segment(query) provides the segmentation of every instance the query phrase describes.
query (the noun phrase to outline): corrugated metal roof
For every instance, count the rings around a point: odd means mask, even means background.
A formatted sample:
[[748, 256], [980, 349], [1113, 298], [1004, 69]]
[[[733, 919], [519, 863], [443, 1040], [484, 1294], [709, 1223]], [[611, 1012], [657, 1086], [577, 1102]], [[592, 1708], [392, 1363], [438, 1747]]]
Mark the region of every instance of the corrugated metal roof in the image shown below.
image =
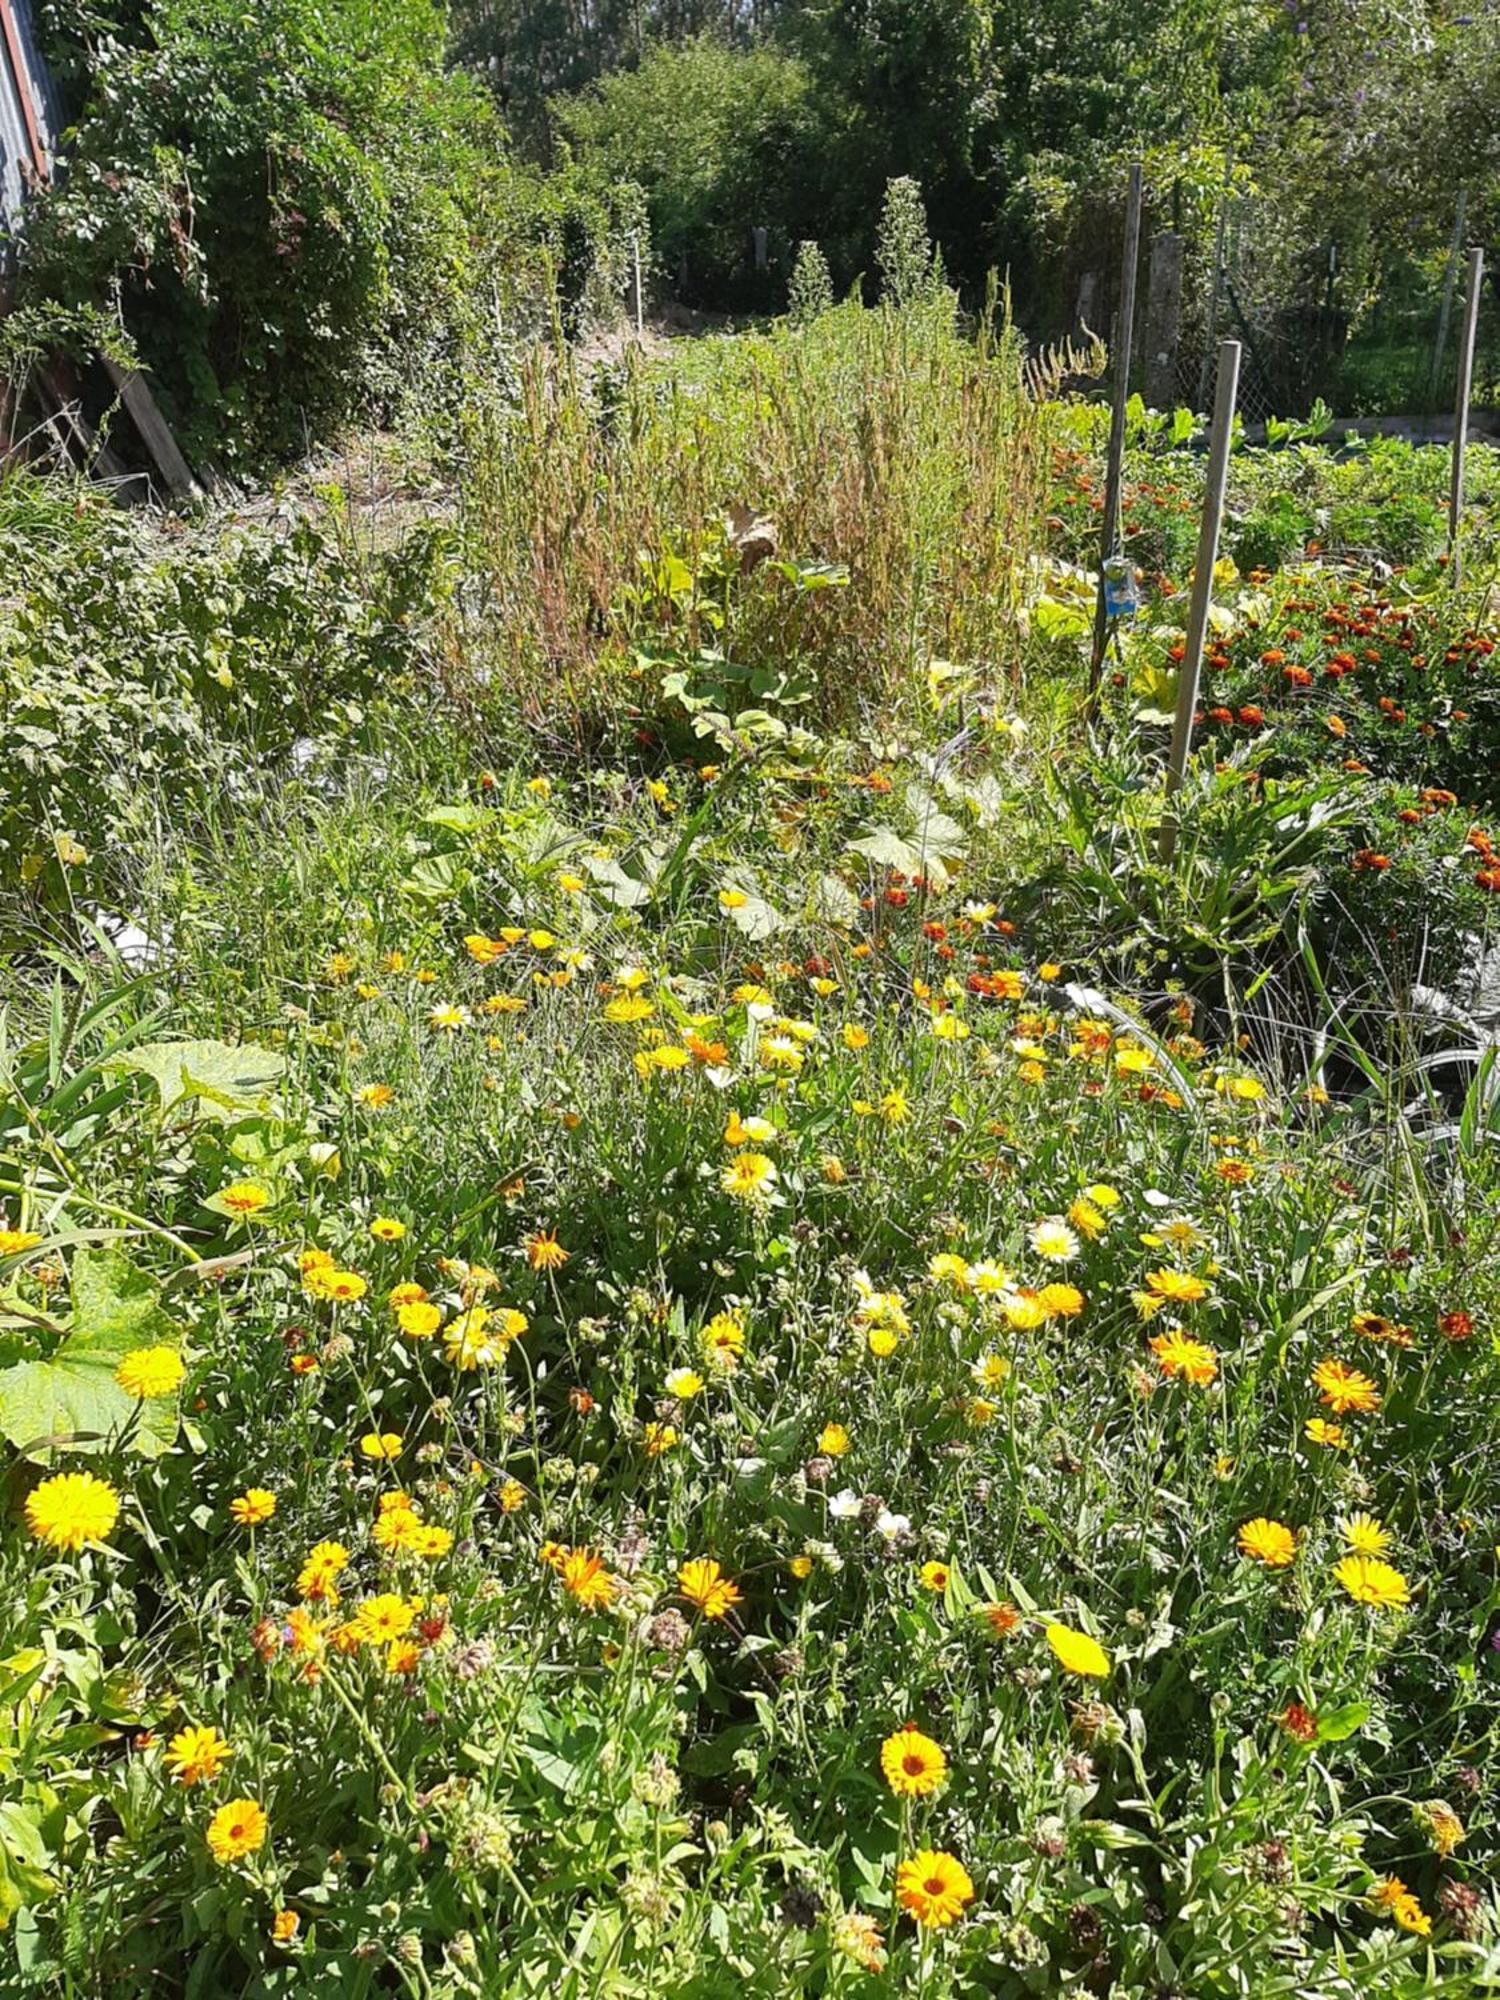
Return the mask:
[[38, 48], [31, 0], [0, 0], [0, 266], [8, 260], [14, 239], [20, 233], [27, 190], [34, 180], [34, 150], [38, 143], [49, 172], [63, 121], [56, 93]]

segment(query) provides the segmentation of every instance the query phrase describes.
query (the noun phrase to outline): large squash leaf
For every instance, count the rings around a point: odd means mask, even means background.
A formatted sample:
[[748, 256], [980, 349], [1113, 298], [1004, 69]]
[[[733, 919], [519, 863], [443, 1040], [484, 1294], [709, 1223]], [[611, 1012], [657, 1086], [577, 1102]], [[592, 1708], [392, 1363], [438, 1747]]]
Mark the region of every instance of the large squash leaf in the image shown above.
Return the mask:
[[140, 1405], [115, 1382], [114, 1373], [125, 1353], [144, 1346], [179, 1346], [180, 1332], [161, 1307], [159, 1286], [120, 1250], [79, 1249], [72, 1271], [73, 1316], [71, 1329], [59, 1348], [47, 1358], [27, 1360], [0, 1371], [0, 1431], [22, 1455], [44, 1460], [54, 1449], [95, 1450], [128, 1428], [131, 1447], [150, 1457], [169, 1448], [178, 1426], [177, 1398], [157, 1398]]
[[147, 1074], [157, 1086], [164, 1116], [187, 1100], [199, 1116], [224, 1123], [270, 1108], [275, 1085], [285, 1073], [286, 1061], [282, 1054], [255, 1044], [230, 1045], [214, 1040], [151, 1043], [111, 1058], [108, 1068]]

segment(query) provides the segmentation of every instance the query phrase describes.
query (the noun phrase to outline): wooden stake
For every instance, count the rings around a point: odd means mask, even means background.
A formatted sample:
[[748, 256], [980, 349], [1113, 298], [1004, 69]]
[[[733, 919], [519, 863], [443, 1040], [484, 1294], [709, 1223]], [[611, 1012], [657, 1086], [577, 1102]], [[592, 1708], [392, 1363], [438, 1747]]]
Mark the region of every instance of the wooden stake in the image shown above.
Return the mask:
[[643, 340], [643, 306], [640, 238], [638, 231], [632, 233], [632, 267], [633, 307], [637, 342]]
[[1448, 581], [1455, 588], [1460, 580], [1461, 556], [1461, 533], [1464, 489], [1464, 468], [1477, 322], [1483, 272], [1484, 252], [1477, 245], [1470, 250], [1464, 320], [1460, 343], [1450, 493], [1448, 547]]
[[1108, 634], [1104, 565], [1119, 551], [1124, 439], [1131, 359], [1142, 202], [1143, 173], [1140, 161], [1130, 169], [1120, 303], [1119, 307], [1103, 524], [1101, 533], [1100, 566], [1089, 676], [1090, 698], [1098, 692]]
[[[1180, 667], [1176, 709], [1166, 779], [1169, 802], [1184, 784], [1192, 737], [1225, 496], [1232, 430], [1242, 348], [1237, 340], [1224, 340], [1219, 349], [1205, 496], [1197, 549], [1184, 657]], [[1160, 830], [1160, 850], [1162, 862], [1169, 862], [1175, 851], [1177, 827], [1170, 803]]]

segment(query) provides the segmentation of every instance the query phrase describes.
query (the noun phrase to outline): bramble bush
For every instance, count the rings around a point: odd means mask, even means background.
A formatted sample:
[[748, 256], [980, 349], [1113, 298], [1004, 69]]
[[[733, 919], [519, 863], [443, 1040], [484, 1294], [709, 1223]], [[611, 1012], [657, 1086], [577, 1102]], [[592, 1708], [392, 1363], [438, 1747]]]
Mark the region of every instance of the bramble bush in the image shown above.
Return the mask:
[[512, 366], [516, 338], [547, 318], [560, 269], [571, 299], [581, 303], [597, 269], [614, 285], [621, 233], [636, 218], [628, 195], [574, 173], [552, 183], [511, 161], [490, 97], [468, 76], [444, 69], [444, 11], [431, 0], [271, 0], [250, 10], [231, 0], [152, 0], [136, 20], [100, 24], [82, 38], [70, 14], [56, 23], [80, 57], [79, 104], [67, 175], [31, 207], [22, 279], [30, 296], [116, 311], [152, 372], [189, 456], [226, 471], [290, 457], [358, 411], [388, 418], [448, 403], [465, 383]]

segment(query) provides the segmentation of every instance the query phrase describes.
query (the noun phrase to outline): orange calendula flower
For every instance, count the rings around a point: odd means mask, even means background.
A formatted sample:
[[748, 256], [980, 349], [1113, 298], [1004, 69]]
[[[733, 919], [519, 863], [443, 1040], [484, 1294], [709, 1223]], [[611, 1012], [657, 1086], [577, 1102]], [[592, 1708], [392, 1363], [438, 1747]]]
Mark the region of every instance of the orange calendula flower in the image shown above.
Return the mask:
[[724, 1575], [718, 1562], [709, 1558], [696, 1558], [684, 1564], [678, 1571], [678, 1584], [683, 1597], [709, 1619], [722, 1620], [742, 1599], [742, 1592]]
[[534, 1271], [551, 1271], [561, 1269], [570, 1259], [570, 1253], [558, 1241], [555, 1233], [538, 1230], [528, 1238], [525, 1247], [527, 1262]]
[[921, 1926], [942, 1929], [956, 1921], [974, 1896], [973, 1882], [957, 1858], [946, 1851], [925, 1849], [900, 1864], [897, 1874], [896, 1893], [898, 1902]]
[[1370, 1413], [1379, 1409], [1380, 1399], [1376, 1383], [1366, 1375], [1334, 1357], [1318, 1362], [1312, 1373], [1312, 1382], [1319, 1389], [1323, 1403], [1338, 1416], [1347, 1412]]
[[563, 1552], [556, 1569], [564, 1588], [584, 1610], [605, 1610], [615, 1598], [619, 1582], [605, 1567], [600, 1557], [585, 1548], [574, 1548]]

